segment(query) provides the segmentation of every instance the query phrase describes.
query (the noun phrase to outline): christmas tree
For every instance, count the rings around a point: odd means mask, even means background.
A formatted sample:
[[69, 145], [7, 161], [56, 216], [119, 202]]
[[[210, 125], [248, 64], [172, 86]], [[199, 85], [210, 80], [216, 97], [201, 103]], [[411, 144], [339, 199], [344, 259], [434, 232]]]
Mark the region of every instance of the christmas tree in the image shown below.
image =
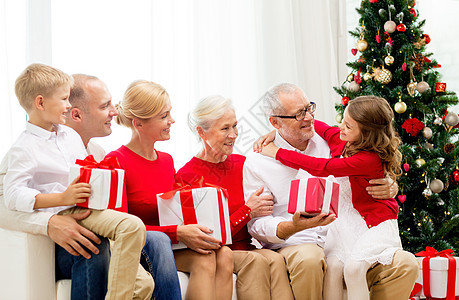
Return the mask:
[[415, 0], [363, 0], [357, 11], [360, 16], [359, 23], [356, 29], [349, 33], [357, 40], [355, 49], [351, 50], [356, 60], [346, 64], [352, 70], [343, 85], [334, 89], [342, 96], [341, 104], [336, 104], [337, 121], [341, 122], [343, 112], [348, 102], [360, 95], [377, 95], [389, 101], [395, 112], [394, 124], [403, 142], [400, 149], [403, 155], [403, 174], [398, 182], [400, 191], [397, 198], [400, 204], [399, 219], [400, 234], [404, 249], [413, 252], [419, 252], [429, 246], [442, 250], [450, 248], [459, 253], [459, 173], [458, 158], [459, 116], [450, 109], [459, 102], [456, 93], [446, 90], [446, 83], [441, 82], [440, 70], [441, 66], [427, 50], [431, 38], [421, 30], [426, 20], [420, 20]]

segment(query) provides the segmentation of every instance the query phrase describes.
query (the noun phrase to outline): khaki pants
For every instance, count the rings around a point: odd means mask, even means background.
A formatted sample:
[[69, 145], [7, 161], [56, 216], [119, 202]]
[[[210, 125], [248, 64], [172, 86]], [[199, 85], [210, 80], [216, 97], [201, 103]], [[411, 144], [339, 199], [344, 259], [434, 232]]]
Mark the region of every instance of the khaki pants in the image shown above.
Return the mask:
[[375, 300], [389, 300], [408, 299], [417, 278], [418, 277], [419, 267], [418, 263], [414, 255], [406, 251], [400, 250], [395, 253], [392, 264], [388, 265], [384, 265], [378, 264], [372, 268], [367, 273], [367, 280], [370, 292], [370, 299]]
[[287, 270], [283, 256], [278, 253], [268, 249], [255, 249], [257, 250], [247, 251], [237, 250], [233, 251], [233, 272], [237, 274], [236, 288], [238, 300], [263, 299], [288, 300], [293, 300], [293, 296], [288, 277]]
[[290, 277], [290, 283], [295, 299], [300, 300], [298, 299], [318, 300], [322, 299], [322, 294], [324, 275], [326, 269], [325, 256], [322, 248], [315, 244], [301, 244], [299, 245], [289, 246], [282, 248], [276, 251], [284, 257]]
[[[145, 243], [146, 231], [144, 224], [138, 217], [128, 214], [115, 211], [110, 209], [104, 210], [92, 210], [91, 214], [85, 219], [78, 221], [80, 225], [97, 234], [113, 241], [113, 247], [111, 247], [111, 255], [108, 278], [108, 291], [105, 299], [133, 299], [136, 278], [139, 271], [140, 254]], [[79, 213], [86, 208], [74, 207], [61, 212], [61, 214], [68, 214]]]

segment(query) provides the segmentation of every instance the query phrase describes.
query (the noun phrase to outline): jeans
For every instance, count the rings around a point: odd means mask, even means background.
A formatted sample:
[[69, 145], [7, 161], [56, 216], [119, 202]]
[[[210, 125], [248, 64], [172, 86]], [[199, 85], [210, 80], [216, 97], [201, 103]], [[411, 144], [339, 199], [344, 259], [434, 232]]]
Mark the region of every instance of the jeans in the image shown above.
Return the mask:
[[80, 255], [78, 256], [73, 256], [63, 248], [56, 244], [55, 260], [56, 262], [56, 280], [65, 279], [71, 279], [71, 299], [80, 300], [86, 299], [97, 300], [104, 299], [107, 292], [107, 286], [110, 257], [110, 245], [107, 238], [98, 237], [102, 240], [100, 245], [94, 244], [100, 250], [98, 255], [91, 253], [91, 258], [87, 259]]
[[174, 257], [171, 246], [171, 242], [169, 238], [165, 233], [157, 231], [147, 231], [146, 238], [146, 242], [141, 254], [140, 264], [152, 275], [155, 283], [154, 292], [154, 299], [159, 300], [165, 299], [170, 300], [181, 300], [181, 294], [179, 281]]

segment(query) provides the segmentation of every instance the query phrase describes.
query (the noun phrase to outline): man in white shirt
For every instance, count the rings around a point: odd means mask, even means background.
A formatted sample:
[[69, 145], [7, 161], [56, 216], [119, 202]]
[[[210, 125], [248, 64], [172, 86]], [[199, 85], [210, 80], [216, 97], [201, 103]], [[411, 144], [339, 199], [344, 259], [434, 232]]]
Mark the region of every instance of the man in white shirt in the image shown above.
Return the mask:
[[[323, 250], [324, 239], [326, 235], [326, 228], [306, 226], [307, 219], [298, 216], [297, 214], [293, 216], [287, 212], [288, 205], [290, 181], [296, 178], [298, 171], [290, 168], [271, 158], [257, 153], [250, 153], [245, 161], [243, 175], [244, 192], [247, 197], [260, 187], [264, 186], [264, 192], [272, 194], [274, 202], [272, 215], [251, 220], [248, 224], [249, 233], [262, 243], [264, 247], [275, 250], [284, 256], [290, 276], [290, 281], [293, 292], [296, 299], [321, 299], [322, 295], [324, 274], [326, 269], [325, 256]], [[301, 89], [292, 84], [280, 84], [270, 89], [262, 98], [270, 122], [277, 131], [274, 141], [276, 146], [312, 156], [326, 158], [330, 158], [330, 150], [326, 142], [320, 137], [314, 134], [313, 119], [314, 106], [309, 102]], [[369, 284], [371, 299], [408, 299], [410, 286], [414, 285], [418, 272], [417, 262], [412, 254], [404, 251], [397, 251], [392, 264], [385, 266], [379, 264], [369, 270], [367, 274], [367, 279]], [[375, 198], [388, 198], [391, 194], [389, 186], [386, 182], [382, 186], [373, 186], [369, 192]], [[369, 183], [384, 183], [383, 179], [375, 182]]]

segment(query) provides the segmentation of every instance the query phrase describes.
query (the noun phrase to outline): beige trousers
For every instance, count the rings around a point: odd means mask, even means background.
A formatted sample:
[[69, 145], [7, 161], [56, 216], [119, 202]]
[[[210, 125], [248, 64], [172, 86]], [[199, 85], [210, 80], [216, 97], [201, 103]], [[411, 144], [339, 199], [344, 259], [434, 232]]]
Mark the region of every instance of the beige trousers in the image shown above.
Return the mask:
[[293, 296], [288, 277], [287, 270], [283, 256], [276, 252], [268, 249], [258, 249], [250, 251], [233, 250], [233, 272], [237, 274], [236, 288], [238, 300], [263, 299], [288, 300], [293, 300]]
[[[105, 299], [133, 299], [136, 278], [139, 271], [140, 254], [145, 243], [146, 235], [146, 230], [144, 224], [138, 217], [128, 214], [109, 209], [104, 210], [92, 210], [91, 214], [86, 218], [79, 221], [79, 224], [97, 234], [113, 241], [113, 247], [111, 247], [111, 255], [108, 278], [108, 290]], [[74, 207], [61, 212], [61, 214], [68, 214], [79, 213], [86, 208]]]
[[326, 269], [325, 256], [322, 248], [315, 244], [299, 244], [301, 245], [287, 246], [276, 251], [284, 257], [290, 277], [290, 284], [293, 291], [294, 298], [298, 300], [300, 299], [317, 300], [322, 299], [322, 294], [324, 275]]
[[389, 300], [408, 299], [417, 278], [419, 270], [419, 266], [417, 261], [413, 254], [403, 250], [398, 250], [394, 256], [392, 264], [388, 265], [384, 265], [378, 264], [372, 268], [367, 273], [367, 280], [370, 292], [370, 299], [375, 300]]

